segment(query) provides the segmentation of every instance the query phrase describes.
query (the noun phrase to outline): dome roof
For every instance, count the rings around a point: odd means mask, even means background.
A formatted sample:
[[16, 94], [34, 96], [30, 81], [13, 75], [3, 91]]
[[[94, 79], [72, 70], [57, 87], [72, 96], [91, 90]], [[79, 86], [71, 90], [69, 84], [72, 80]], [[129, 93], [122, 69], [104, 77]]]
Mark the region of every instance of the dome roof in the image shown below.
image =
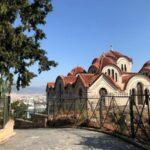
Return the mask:
[[115, 61], [116, 61], [121, 57], [125, 57], [128, 61], [132, 62], [132, 59], [127, 56], [126, 56], [119, 52], [117, 51], [113, 51], [111, 50], [106, 53], [105, 54], [106, 56], [111, 58]]
[[75, 68], [71, 70], [72, 71], [68, 73], [68, 76], [76, 76], [78, 74], [87, 72], [81, 67], [78, 66], [76, 67]]
[[146, 62], [143, 66], [143, 67], [147, 67], [150, 66], [150, 60]]
[[150, 60], [145, 63], [140, 71], [140, 72], [146, 70], [150, 71]]
[[100, 70], [101, 71], [105, 66], [110, 65], [115, 65], [116, 67], [116, 65], [115, 61], [111, 58], [106, 56], [105, 54], [104, 54], [99, 57], [101, 58], [95, 58], [92, 63], [92, 64], [89, 69], [91, 68], [95, 68]]
[[92, 62], [92, 64], [99, 63], [99, 58], [94, 58]]

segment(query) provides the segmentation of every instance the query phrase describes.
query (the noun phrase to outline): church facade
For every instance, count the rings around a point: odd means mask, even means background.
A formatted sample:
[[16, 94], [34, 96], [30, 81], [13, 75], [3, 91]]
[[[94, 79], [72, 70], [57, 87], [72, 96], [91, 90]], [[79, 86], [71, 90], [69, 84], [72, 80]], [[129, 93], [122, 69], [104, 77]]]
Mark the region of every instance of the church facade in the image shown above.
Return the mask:
[[[140, 72], [132, 72], [132, 70], [133, 60], [129, 57], [124, 55], [119, 52], [111, 50], [107, 52], [101, 55], [100, 57], [94, 58], [88, 70], [86, 70], [83, 68], [78, 66], [73, 69], [69, 72], [67, 76], [59, 76], [57, 77], [55, 82], [48, 82], [46, 87], [47, 99], [48, 101], [52, 99], [58, 100], [58, 101], [63, 98], [84, 98], [88, 99], [92, 101], [97, 101], [94, 99], [98, 99], [103, 95], [129, 95], [129, 94], [133, 89], [136, 95], [142, 95], [145, 90], [150, 90], [150, 60], [146, 62], [143, 66], [139, 71]], [[137, 96], [136, 101], [137, 105], [143, 104], [143, 100], [141, 96]], [[118, 100], [118, 104], [121, 105], [125, 105], [126, 101]]]

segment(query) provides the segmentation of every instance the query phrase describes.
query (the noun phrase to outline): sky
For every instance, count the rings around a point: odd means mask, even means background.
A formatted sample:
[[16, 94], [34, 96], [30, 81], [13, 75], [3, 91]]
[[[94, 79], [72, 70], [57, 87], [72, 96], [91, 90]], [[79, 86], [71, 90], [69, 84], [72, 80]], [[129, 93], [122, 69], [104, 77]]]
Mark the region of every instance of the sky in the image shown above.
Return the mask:
[[[52, 0], [53, 7], [53, 11], [47, 16], [47, 24], [43, 28], [47, 36], [47, 39], [41, 41], [41, 47], [47, 50], [47, 55], [50, 60], [55, 60], [58, 64], [57, 68], [53, 68], [49, 71], [43, 73], [31, 81], [31, 86], [35, 86], [39, 87], [42, 86], [46, 86], [47, 82], [55, 81], [56, 77], [59, 75], [66, 75], [73, 68], [77, 66], [81, 66], [87, 69], [90, 65], [93, 59], [99, 56], [110, 49], [110, 45], [112, 45], [114, 50], [117, 50], [122, 53], [132, 58], [133, 58], [133, 71], [135, 72], [140, 70], [144, 63], [150, 59], [150, 0]], [[33, 70], [37, 69], [34, 65]]]

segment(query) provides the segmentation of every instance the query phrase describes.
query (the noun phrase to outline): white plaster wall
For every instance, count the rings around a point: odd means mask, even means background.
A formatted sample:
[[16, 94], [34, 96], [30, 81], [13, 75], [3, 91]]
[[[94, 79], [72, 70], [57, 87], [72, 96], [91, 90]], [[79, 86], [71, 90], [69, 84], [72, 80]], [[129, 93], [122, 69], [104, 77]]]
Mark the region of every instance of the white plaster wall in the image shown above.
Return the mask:
[[[105, 66], [102, 70], [102, 74], [103, 72], [105, 74], [106, 72], [108, 76], [108, 69], [110, 69], [111, 74], [112, 72], [112, 68], [114, 71], [114, 79], [115, 79], [115, 73], [117, 73], [117, 75], [118, 81], [116, 82], [121, 83], [122, 82], [121, 75], [119, 72], [114, 66], [108, 65], [109, 66]], [[115, 81], [115, 80], [114, 80], [114, 81]]]
[[131, 62], [127, 59], [124, 57], [120, 57], [117, 61], [117, 65], [121, 70], [121, 67], [122, 63], [124, 65], [125, 64], [127, 68], [127, 72], [131, 72], [132, 70], [132, 62]]
[[150, 82], [149, 78], [144, 75], [136, 75], [130, 79], [127, 84], [125, 92], [128, 93], [130, 93], [130, 89], [131, 91], [134, 87], [136, 90], [137, 86], [137, 85], [139, 82], [143, 84], [144, 91], [145, 89], [149, 89], [150, 91]]
[[145, 71], [141, 71], [140, 73], [146, 76], [150, 79], [150, 71], [143, 70]]
[[[100, 96], [99, 92], [101, 88], [105, 88], [107, 91], [108, 95], [122, 95], [122, 92], [118, 90], [114, 87], [112, 86], [114, 85], [110, 85], [112, 84], [108, 82], [106, 78], [105, 80], [105, 78], [102, 74], [102, 76], [100, 76], [98, 80], [88, 89], [88, 98], [90, 102], [91, 104], [92, 102], [93, 107], [96, 107], [98, 101], [100, 97]], [[126, 104], [128, 99], [126, 98], [116, 98], [116, 105], [121, 106]], [[108, 106], [110, 105], [111, 98], [109, 97], [108, 96], [105, 100], [105, 105]]]
[[99, 92], [101, 88], [105, 88], [106, 89], [108, 93], [115, 93], [117, 89], [110, 84], [105, 78], [102, 74], [96, 82], [94, 82], [93, 86], [92, 84], [90, 88], [89, 86], [88, 93], [88, 97], [95, 97], [99, 98]]
[[[145, 89], [149, 89], [150, 92], [150, 82], [149, 78], [144, 75], [137, 75], [135, 76], [129, 80], [128, 85], [127, 83], [126, 90], [124, 90], [128, 93], [130, 93], [130, 91], [134, 88], [136, 91], [137, 93], [137, 85], [139, 82], [142, 83], [143, 87], [143, 92]], [[138, 98], [136, 95], [135, 99], [135, 103], [138, 104]]]

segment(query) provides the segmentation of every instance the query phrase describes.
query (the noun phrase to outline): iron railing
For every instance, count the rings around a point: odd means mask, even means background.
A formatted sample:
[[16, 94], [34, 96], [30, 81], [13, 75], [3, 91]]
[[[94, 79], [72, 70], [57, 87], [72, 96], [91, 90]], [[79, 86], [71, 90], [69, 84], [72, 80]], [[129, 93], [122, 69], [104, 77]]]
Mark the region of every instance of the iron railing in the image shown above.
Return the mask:
[[[89, 127], [98, 128], [105, 132], [116, 134], [120, 134], [130, 138], [135, 139], [144, 144], [150, 144], [150, 95], [146, 92], [142, 95], [135, 95], [133, 91], [132, 94], [128, 96], [112, 96], [106, 95], [99, 98], [62, 98], [61, 100], [56, 98], [50, 99], [48, 101], [48, 107], [47, 107], [49, 123], [50, 126], [64, 126], [71, 125], [75, 127], [81, 126], [85, 126]], [[137, 98], [141, 97], [142, 102], [139, 105]]]

